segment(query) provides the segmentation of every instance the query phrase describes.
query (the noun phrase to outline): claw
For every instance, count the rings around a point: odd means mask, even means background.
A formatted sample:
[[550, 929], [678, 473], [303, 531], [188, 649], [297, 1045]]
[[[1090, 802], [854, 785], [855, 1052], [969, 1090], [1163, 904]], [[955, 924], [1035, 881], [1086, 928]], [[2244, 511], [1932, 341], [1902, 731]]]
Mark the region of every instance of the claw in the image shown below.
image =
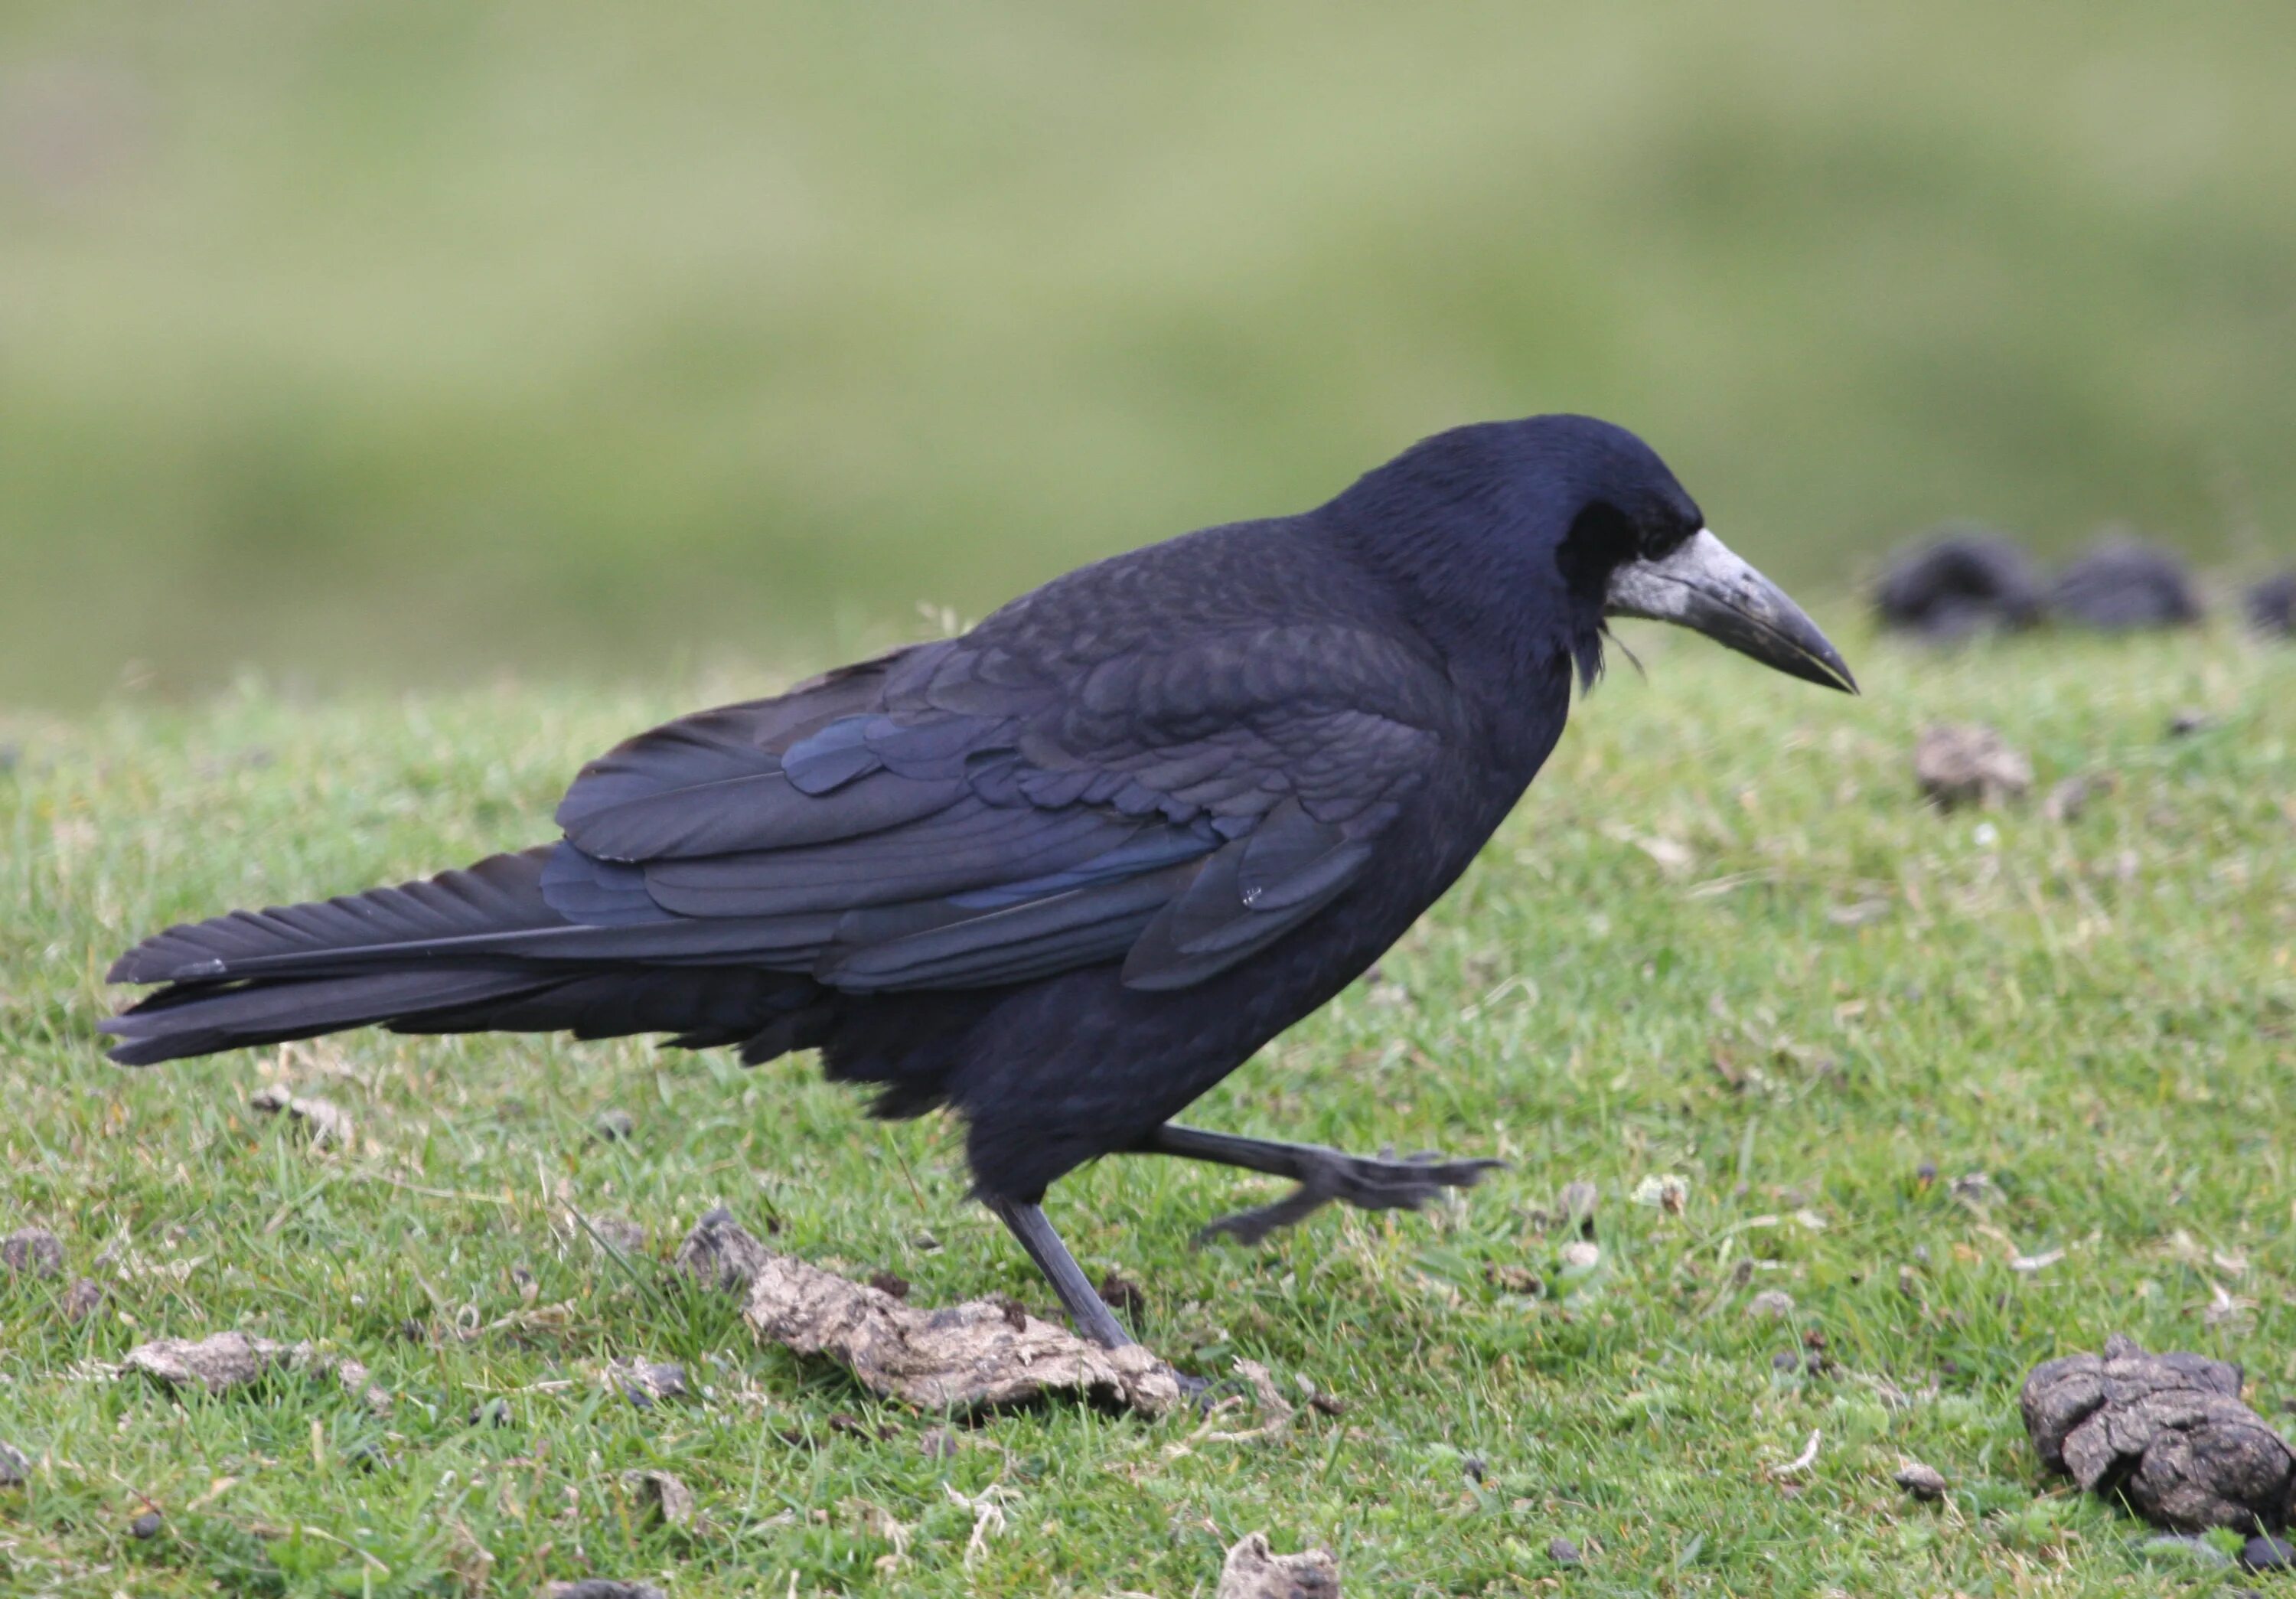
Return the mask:
[[1292, 1193], [1269, 1204], [1217, 1218], [1200, 1230], [1193, 1241], [1199, 1248], [1218, 1236], [1229, 1236], [1248, 1246], [1259, 1242], [1275, 1229], [1298, 1223], [1333, 1200], [1366, 1210], [1417, 1210], [1444, 1188], [1472, 1188], [1487, 1172], [1506, 1167], [1505, 1160], [1486, 1158], [1444, 1162], [1438, 1152], [1423, 1152], [1406, 1160], [1397, 1160], [1390, 1148], [1378, 1160], [1335, 1156], [1315, 1166]]
[[1248, 1246], [1257, 1244], [1273, 1232], [1304, 1219], [1335, 1196], [1304, 1182], [1286, 1196], [1271, 1203], [1216, 1218], [1200, 1229], [1192, 1242], [1199, 1248], [1225, 1234]]

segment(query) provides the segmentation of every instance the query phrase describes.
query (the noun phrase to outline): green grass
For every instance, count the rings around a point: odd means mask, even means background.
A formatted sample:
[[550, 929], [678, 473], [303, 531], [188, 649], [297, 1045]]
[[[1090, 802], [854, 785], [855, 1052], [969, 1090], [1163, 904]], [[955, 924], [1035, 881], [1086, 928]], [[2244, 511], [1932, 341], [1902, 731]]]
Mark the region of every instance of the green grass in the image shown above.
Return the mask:
[[[1145, 1340], [1213, 1374], [1248, 1357], [1345, 1398], [1274, 1443], [1183, 1447], [1192, 1419], [1152, 1423], [1058, 1404], [986, 1421], [946, 1460], [919, 1444], [941, 1418], [872, 1401], [834, 1370], [754, 1343], [730, 1303], [670, 1285], [667, 1252], [714, 1201], [816, 1262], [899, 1272], [925, 1302], [1046, 1292], [964, 1188], [947, 1126], [872, 1124], [799, 1059], [747, 1073], [723, 1058], [537, 1040], [347, 1038], [132, 1074], [102, 1062], [92, 1037], [110, 955], [168, 920], [365, 886], [530, 840], [576, 761], [650, 718], [747, 683], [603, 695], [534, 689], [299, 704], [250, 686], [187, 710], [123, 699], [81, 720], [0, 720], [17, 758], [0, 780], [0, 1226], [46, 1225], [63, 1239], [68, 1279], [0, 1282], [0, 1434], [35, 1459], [29, 1487], [0, 1494], [0, 1588], [15, 1595], [527, 1593], [546, 1577], [649, 1575], [679, 1595], [1209, 1593], [1224, 1545], [1252, 1528], [1340, 1551], [1351, 1594], [2046, 1594], [2218, 1591], [2231, 1577], [2142, 1546], [2143, 1528], [2038, 1476], [2013, 1402], [2029, 1365], [2120, 1332], [2247, 1362], [2261, 1408], [2296, 1393], [2296, 1178], [2284, 1128], [2296, 1060], [2296, 657], [2226, 635], [2120, 644], [2049, 637], [1937, 657], [1857, 644], [1866, 699], [1825, 696], [1671, 636], [1641, 640], [1648, 683], [1620, 663], [1476, 869], [1365, 984], [1272, 1046], [1197, 1109], [1209, 1125], [1339, 1143], [1504, 1154], [1514, 1167], [1423, 1216], [1323, 1215], [1259, 1251], [1186, 1246], [1195, 1225], [1273, 1186], [1175, 1162], [1109, 1160], [1056, 1189], [1050, 1209], [1090, 1269], [1119, 1268], [1146, 1286]], [[316, 1379], [188, 1401], [99, 1372], [140, 1340], [229, 1326], [354, 1352], [398, 1398], [381, 1420]], [[1911, 737], [1933, 716], [1983, 718], [2031, 753], [2042, 782], [2104, 769], [2120, 783], [2069, 824], [2025, 808], [1940, 816], [1910, 794]], [[250, 1089], [283, 1074], [357, 1119], [355, 1150], [316, 1152], [246, 1107]], [[1599, 1186], [1600, 1268], [1572, 1279], [1531, 1216], [1571, 1179]], [[685, 1361], [702, 1395], [642, 1414], [609, 1393], [600, 1368], [627, 1355]], [[699, 1496], [695, 1530], [649, 1525], [620, 1474], [669, 1469]], [[603, 1261], [568, 1210], [633, 1218], [652, 1234], [628, 1273]], [[1902, 1454], [1945, 1472], [1950, 1499], [1923, 1508], [1890, 1484]], [[996, 1488], [1007, 1523], [968, 1570], [969, 1497]], [[106, 1311], [76, 1328], [60, 1312], [64, 1280], [107, 1281]], [[1631, 1202], [1645, 1177], [1688, 1178], [1681, 1216]], [[626, 1144], [589, 1134], [607, 1107], [636, 1119]], [[1796, 1302], [1783, 1324], [1748, 1313], [1773, 1288]], [[1546, 1560], [1557, 1535], [1589, 1550], [1576, 1573]], [[1519, 1267], [1550, 1285], [1537, 1300], [1494, 1285]], [[1830, 1371], [1778, 1370], [1821, 1336]], [[167, 1513], [157, 1538], [128, 1536], [147, 1500]], [[1980, 1170], [1992, 1197], [1956, 1198], [1949, 1179]], [[2165, 724], [2191, 708], [2211, 725], [2171, 740]], [[1815, 1431], [1816, 1465], [1777, 1480]]]
[[562, 679], [662, 670], [665, 649], [825, 654], [929, 599], [973, 614], [1076, 562], [1209, 522], [1299, 509], [1439, 427], [1543, 409], [1593, 410], [1644, 431], [1734, 541], [1782, 580], [1841, 579], [1895, 539], [1955, 515], [2004, 522], [2054, 554], [2125, 518], [2218, 562], [2292, 554], [2296, 466], [2286, 264], [2296, 258], [2296, 208], [2275, 201], [2296, 165], [2296, 31], [2270, 0], [2212, 6], [1744, 0], [1730, 6], [1218, 4], [1067, 8], [1004, 0], [899, 12], [779, 2], [669, 19], [596, 1], [242, 0], [220, 10], [119, 0], [15, 0], [0, 9], [0, 702], [87, 706], [134, 669], [176, 690], [220, 687], [242, 661], [328, 685], [453, 685], [510, 660]]

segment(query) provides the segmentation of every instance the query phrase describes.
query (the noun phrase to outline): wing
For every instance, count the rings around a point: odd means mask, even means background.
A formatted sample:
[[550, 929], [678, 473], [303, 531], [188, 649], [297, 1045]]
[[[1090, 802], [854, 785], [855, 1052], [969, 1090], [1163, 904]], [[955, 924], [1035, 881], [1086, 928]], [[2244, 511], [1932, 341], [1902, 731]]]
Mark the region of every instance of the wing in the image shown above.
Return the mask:
[[644, 734], [584, 769], [557, 812], [566, 836], [545, 869], [545, 896], [575, 926], [551, 935], [550, 954], [701, 962], [752, 961], [853, 992], [996, 986], [1118, 959], [1136, 988], [1183, 988], [1228, 968], [1298, 926], [1355, 883], [1442, 743], [1451, 701], [1440, 668], [1409, 644], [1360, 627], [1224, 625], [1159, 640], [1135, 634], [1097, 652], [1071, 637], [1042, 653], [992, 628], [844, 670], [777, 698], [706, 712]]

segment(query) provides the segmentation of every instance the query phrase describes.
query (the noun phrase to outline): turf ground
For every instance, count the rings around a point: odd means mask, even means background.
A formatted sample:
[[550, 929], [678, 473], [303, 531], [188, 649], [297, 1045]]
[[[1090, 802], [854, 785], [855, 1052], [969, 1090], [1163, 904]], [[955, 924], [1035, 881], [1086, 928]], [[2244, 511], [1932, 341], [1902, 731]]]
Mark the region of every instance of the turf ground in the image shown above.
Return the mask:
[[[1342, 1398], [1270, 1442], [1190, 1442], [1192, 1418], [1151, 1423], [1061, 1403], [955, 1428], [953, 1454], [925, 1446], [946, 1419], [873, 1401], [837, 1371], [754, 1342], [732, 1303], [670, 1280], [668, 1250], [718, 1201], [812, 1261], [909, 1278], [920, 1301], [1047, 1293], [964, 1187], [949, 1128], [871, 1123], [799, 1059], [746, 1072], [725, 1058], [523, 1039], [409, 1040], [372, 1034], [130, 1074], [94, 1046], [106, 960], [130, 937], [176, 918], [359, 888], [531, 840], [573, 765], [650, 718], [759, 686], [750, 676], [609, 695], [509, 685], [458, 695], [297, 702], [251, 685], [187, 709], [122, 698], [82, 718], [0, 718], [0, 1227], [50, 1227], [66, 1257], [57, 1278], [0, 1275], [0, 1436], [31, 1457], [29, 1484], [0, 1492], [0, 1588], [11, 1594], [507, 1594], [586, 1573], [652, 1578], [684, 1599], [740, 1594], [1209, 1594], [1224, 1546], [1251, 1529], [1339, 1551], [1350, 1594], [2026, 1594], [2206, 1592], [2233, 1574], [2040, 1476], [2013, 1405], [2027, 1367], [2116, 1332], [2243, 1361], [2267, 1414], [2296, 1392], [2296, 1179], [2283, 1125], [2296, 1056], [2296, 656], [2223, 633], [2115, 644], [2054, 636], [1932, 657], [1850, 638], [1866, 698], [1825, 696], [1677, 637], [1637, 636], [1648, 681], [1617, 660], [1529, 797], [1464, 882], [1365, 983], [1263, 1054], [1198, 1108], [1208, 1125], [1338, 1144], [1504, 1154], [1513, 1168], [1423, 1215], [1324, 1214], [1258, 1250], [1188, 1247], [1195, 1225], [1275, 1185], [1173, 1162], [1110, 1160], [1061, 1185], [1050, 1208], [1086, 1264], [1141, 1284], [1143, 1338], [1188, 1368], [1218, 1375], [1246, 1357]], [[231, 1328], [321, 1344], [364, 1361], [397, 1400], [385, 1418], [317, 1377], [185, 1401], [105, 1370], [139, 1341]], [[1938, 717], [1982, 718], [2031, 754], [2040, 785], [2024, 807], [1940, 816], [1911, 793], [1913, 735]], [[247, 1100], [283, 1077], [354, 1119], [350, 1147], [316, 1151]], [[637, 1409], [601, 1373], [630, 1356], [685, 1364], [694, 1397]], [[1569, 1182], [1595, 1185], [1597, 1264], [1573, 1267], [1546, 1212]], [[623, 1473], [672, 1472], [699, 1504], [690, 1529], [655, 1523]], [[2082, 772], [2117, 780], [2069, 822], [2043, 815], [2040, 791]], [[1945, 1502], [1916, 1505], [1890, 1480], [1905, 1457], [1946, 1474]], [[570, 1215], [637, 1222], [649, 1241], [616, 1260]], [[102, 1306], [76, 1324], [62, 1302], [76, 1277], [104, 1284]], [[594, 1136], [607, 1111], [627, 1112], [629, 1138]]]

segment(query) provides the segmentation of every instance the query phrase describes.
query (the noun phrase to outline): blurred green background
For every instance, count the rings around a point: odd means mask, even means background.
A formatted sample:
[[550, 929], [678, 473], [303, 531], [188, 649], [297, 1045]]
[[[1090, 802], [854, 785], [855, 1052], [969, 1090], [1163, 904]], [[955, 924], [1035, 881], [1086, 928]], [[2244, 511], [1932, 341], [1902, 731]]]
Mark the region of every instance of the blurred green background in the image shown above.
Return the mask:
[[2296, 517], [2296, 20], [2284, 4], [1554, 5], [734, 6], [225, 0], [195, 5], [12, 2], [0, 9], [0, 704], [82, 703], [130, 680], [193, 693], [249, 665], [296, 684], [445, 682], [503, 669], [594, 679], [731, 653], [789, 661], [916, 632], [920, 601], [972, 616], [1067, 565], [1206, 522], [1303, 507], [1423, 433], [1470, 419], [1564, 407], [1610, 414], [1652, 439], [1737, 545], [1788, 581], [1839, 587], [1898, 537], [1948, 516], [1990, 520], [2058, 553], [2125, 519], [2233, 570], [2287, 554]]

